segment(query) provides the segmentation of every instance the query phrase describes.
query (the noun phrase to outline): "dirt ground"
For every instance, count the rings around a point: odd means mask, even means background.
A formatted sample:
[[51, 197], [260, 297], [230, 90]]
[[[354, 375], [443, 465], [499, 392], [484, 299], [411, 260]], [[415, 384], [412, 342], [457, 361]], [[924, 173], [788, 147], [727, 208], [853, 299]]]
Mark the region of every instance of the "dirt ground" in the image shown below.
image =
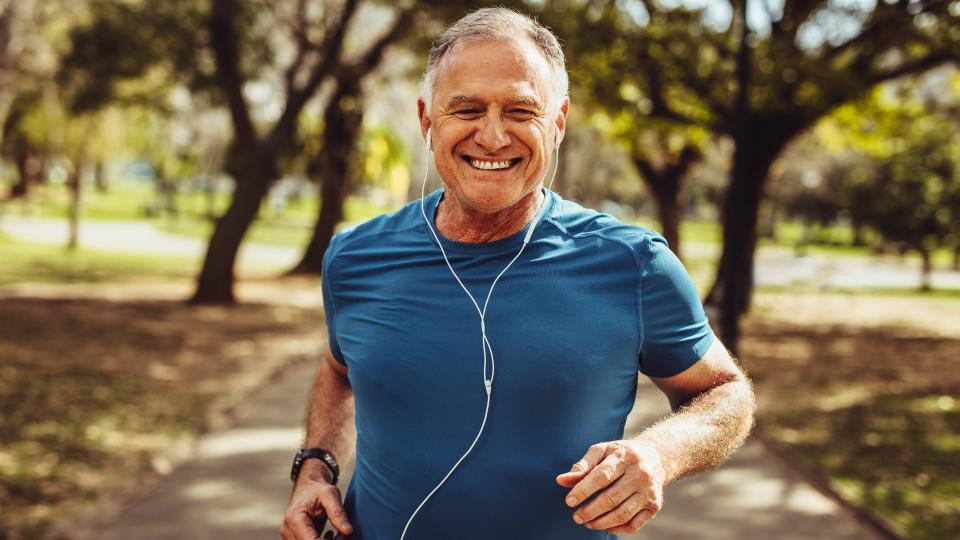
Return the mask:
[[[246, 303], [233, 308], [188, 306], [181, 301], [190, 291], [190, 283], [102, 285], [41, 285], [6, 287], [0, 290], [0, 422], [0, 538], [39, 538], [52, 518], [97, 500], [103, 493], [130, 498], [189, 453], [194, 436], [225, 418], [223, 412], [291, 358], [316, 355], [324, 337], [317, 280], [242, 282], [237, 295]], [[753, 314], [746, 319], [740, 359], [755, 381], [760, 405], [760, 426], [771, 436], [799, 452], [811, 465], [829, 474], [842, 494], [886, 517], [912, 538], [947, 538], [960, 536], [960, 470], [960, 298], [777, 293], [756, 295]]]
[[809, 465], [829, 475], [836, 488], [847, 498], [866, 507], [891, 522], [910, 539], [960, 538], [960, 365], [960, 299], [915, 296], [779, 295], [758, 295], [753, 314], [746, 320], [739, 358], [754, 380], [759, 402], [759, 425], [765, 432], [797, 452]]
[[0, 538], [42, 538], [51, 520], [98, 502], [106, 492], [113, 499], [131, 498], [189, 454], [196, 434], [226, 421], [233, 406], [254, 388], [292, 360], [317, 356], [323, 341], [322, 311], [310, 285], [287, 287], [254, 283], [243, 286], [245, 298], [270, 300], [233, 307], [191, 306], [182, 303], [179, 284], [125, 285], [121, 287], [23, 287], [3, 290], [0, 299], [0, 486]]

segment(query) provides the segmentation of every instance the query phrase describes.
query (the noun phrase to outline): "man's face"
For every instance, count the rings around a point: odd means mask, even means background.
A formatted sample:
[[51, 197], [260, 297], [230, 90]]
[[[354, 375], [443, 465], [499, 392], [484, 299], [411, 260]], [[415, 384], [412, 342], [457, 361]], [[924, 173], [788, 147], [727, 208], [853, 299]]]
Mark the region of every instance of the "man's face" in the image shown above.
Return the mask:
[[484, 41], [468, 44], [445, 55], [438, 66], [435, 75], [430, 115], [426, 115], [423, 102], [419, 103], [422, 129], [430, 128], [436, 166], [447, 187], [460, 204], [474, 210], [489, 213], [510, 207], [537, 188], [546, 170], [551, 152], [563, 130], [567, 109], [566, 100], [559, 111], [552, 99], [551, 71], [547, 61], [532, 44], [525, 40], [510, 41]]

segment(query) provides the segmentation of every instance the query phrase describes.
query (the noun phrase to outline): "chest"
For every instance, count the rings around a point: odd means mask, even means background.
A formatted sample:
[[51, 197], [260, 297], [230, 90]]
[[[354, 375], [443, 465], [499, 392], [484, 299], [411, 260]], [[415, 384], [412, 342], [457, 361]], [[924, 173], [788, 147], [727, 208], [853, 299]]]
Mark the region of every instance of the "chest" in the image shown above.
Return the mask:
[[441, 260], [398, 260], [380, 268], [376, 279], [355, 280], [338, 294], [337, 333], [358, 402], [366, 395], [385, 396], [399, 403], [427, 387], [438, 402], [419, 404], [424, 407], [447, 406], [457, 393], [475, 392], [482, 381], [484, 363], [495, 376], [499, 396], [543, 395], [548, 389], [571, 400], [588, 399], [595, 394], [628, 392], [636, 378], [639, 337], [636, 280], [628, 269], [611, 267], [613, 262], [604, 258], [556, 257], [533, 254], [519, 260], [499, 280], [487, 302], [490, 285], [509, 259], [500, 257], [450, 257], [459, 277], [483, 311], [486, 302], [485, 324], [494, 359], [484, 359], [479, 311]]

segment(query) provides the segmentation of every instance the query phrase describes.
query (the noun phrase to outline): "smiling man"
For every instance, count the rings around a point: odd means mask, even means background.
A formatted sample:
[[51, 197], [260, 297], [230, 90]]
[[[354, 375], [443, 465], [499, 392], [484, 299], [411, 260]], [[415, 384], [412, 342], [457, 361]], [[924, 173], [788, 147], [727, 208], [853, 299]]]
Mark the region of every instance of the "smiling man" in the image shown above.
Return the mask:
[[[424, 96], [418, 103], [420, 127], [444, 187], [401, 209], [335, 235], [326, 255], [323, 282], [330, 349], [316, 379], [310, 405], [306, 441], [291, 472], [296, 486], [280, 532], [285, 539], [316, 539], [313, 519], [328, 517], [340, 534], [360, 539], [600, 539], [638, 530], [661, 509], [663, 487], [673, 480], [720, 463], [745, 439], [752, 422], [753, 400], [749, 382], [711, 331], [690, 278], [659, 235], [578, 206], [544, 187], [564, 135], [569, 105], [563, 53], [553, 33], [522, 14], [498, 7], [472, 12], [446, 30], [434, 43], [424, 80]], [[668, 398], [675, 412], [639, 434], [622, 433], [636, 394], [638, 373], [650, 377]], [[356, 468], [344, 502], [336, 486], [338, 465], [356, 449]]]

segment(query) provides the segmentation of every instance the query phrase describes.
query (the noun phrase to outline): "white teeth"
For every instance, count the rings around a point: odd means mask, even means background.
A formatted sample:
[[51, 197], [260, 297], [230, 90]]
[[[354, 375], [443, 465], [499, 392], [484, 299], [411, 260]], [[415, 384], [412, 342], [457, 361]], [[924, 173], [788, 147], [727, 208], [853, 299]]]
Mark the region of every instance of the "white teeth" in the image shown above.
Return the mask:
[[508, 168], [510, 165], [510, 161], [495, 161], [497, 162], [482, 161], [474, 159], [475, 160], [471, 160], [471, 165], [476, 168], [486, 170], [495, 170]]

